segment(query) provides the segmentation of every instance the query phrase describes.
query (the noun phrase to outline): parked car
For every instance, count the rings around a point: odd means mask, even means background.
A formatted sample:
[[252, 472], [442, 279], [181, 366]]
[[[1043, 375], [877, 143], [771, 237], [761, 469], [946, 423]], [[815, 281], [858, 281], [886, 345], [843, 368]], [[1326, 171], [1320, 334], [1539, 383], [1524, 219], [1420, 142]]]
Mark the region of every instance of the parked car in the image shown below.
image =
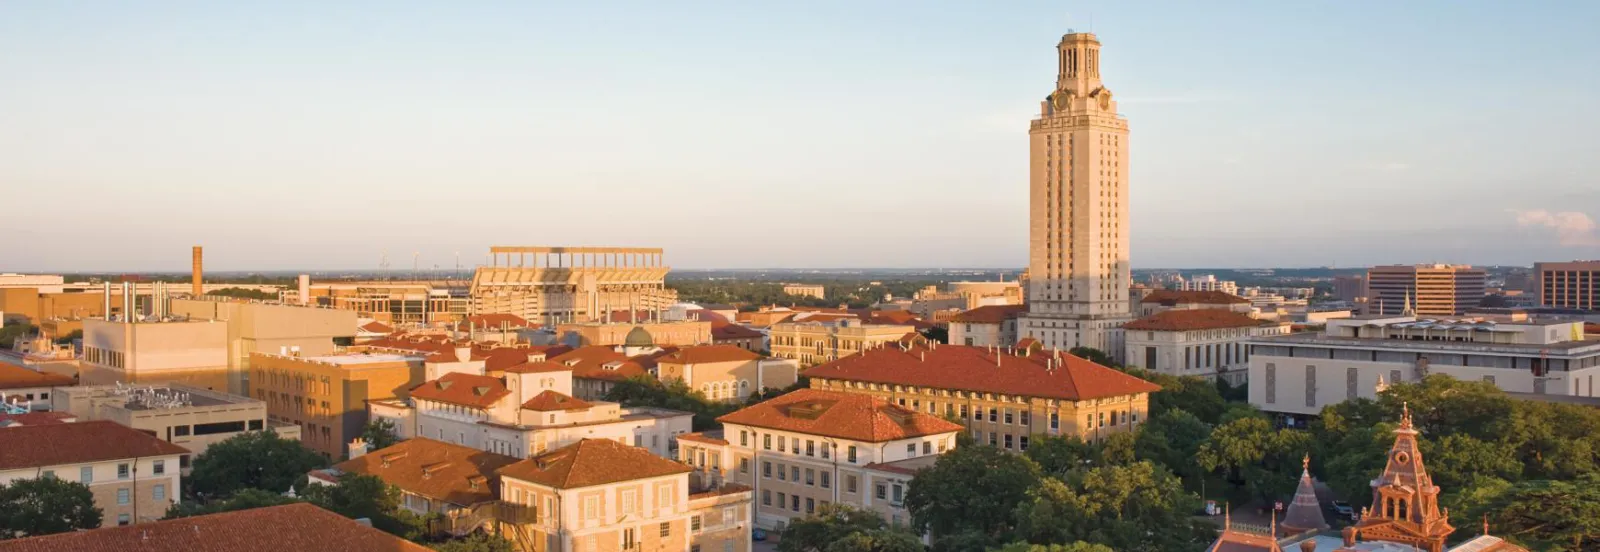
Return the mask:
[[767, 538], [767, 533], [763, 530], [759, 528], [752, 528], [752, 540], [757, 541], [765, 541]]
[[1343, 501], [1333, 501], [1332, 504], [1333, 510], [1341, 516], [1354, 521], [1356, 520], [1356, 512], [1351, 505]]

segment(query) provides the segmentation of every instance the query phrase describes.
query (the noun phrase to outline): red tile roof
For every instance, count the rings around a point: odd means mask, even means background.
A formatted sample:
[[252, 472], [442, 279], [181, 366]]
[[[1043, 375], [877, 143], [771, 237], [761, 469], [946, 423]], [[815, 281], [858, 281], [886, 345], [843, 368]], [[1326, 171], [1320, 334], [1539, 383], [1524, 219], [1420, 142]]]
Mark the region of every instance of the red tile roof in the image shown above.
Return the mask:
[[727, 445], [730, 443], [727, 440], [719, 436], [715, 436], [705, 433], [686, 433], [681, 434], [676, 437], [679, 441], [688, 441], [714, 445]]
[[510, 367], [505, 369], [504, 372], [509, 374], [572, 371], [572, 368], [564, 364], [547, 360], [536, 362], [527, 362]]
[[394, 332], [394, 328], [380, 322], [374, 321], [359, 326], [359, 329], [365, 332], [371, 333], [388, 334]]
[[335, 465], [334, 469], [344, 472], [377, 476], [389, 484], [408, 492], [458, 505], [465, 506], [496, 500], [498, 484], [495, 471], [516, 462], [517, 458], [435, 440], [416, 437]]
[[935, 435], [963, 430], [963, 426], [940, 418], [908, 409], [869, 395], [814, 389], [800, 389], [720, 417], [719, 422], [870, 442], [883, 442], [920, 436]]
[[14, 426], [0, 429], [0, 470], [87, 463], [141, 457], [189, 454], [188, 449], [159, 439], [147, 433], [110, 421], [85, 421], [70, 423]]
[[761, 359], [760, 355], [741, 348], [730, 345], [701, 345], [683, 347], [674, 352], [658, 357], [656, 363], [691, 364], [731, 362], [741, 362]]
[[722, 315], [710, 310], [699, 309], [687, 311], [687, 317], [692, 320], [705, 321], [711, 323], [711, 331], [714, 342], [730, 340], [755, 339], [763, 337], [761, 332], [742, 325], [730, 322]]
[[552, 358], [548, 360], [571, 367], [574, 378], [598, 379], [619, 381], [638, 376], [648, 375], [648, 369], [655, 366], [655, 355], [640, 355], [631, 358], [609, 346], [585, 346]]
[[575, 410], [582, 410], [591, 408], [594, 404], [551, 390], [545, 390], [521, 405], [522, 409], [543, 412]]
[[0, 541], [0, 552], [287, 552], [322, 550], [346, 552], [431, 552], [427, 548], [306, 503], [297, 503], [131, 525], [57, 534], [21, 539]]
[[583, 439], [578, 442], [499, 469], [501, 476], [559, 489], [570, 489], [686, 473], [693, 470], [689, 466], [654, 455], [646, 449], [623, 445], [608, 439]]
[[920, 330], [936, 326], [934, 323], [921, 319], [910, 311], [896, 310], [880, 310], [874, 311], [857, 312], [866, 322], [878, 324], [910, 325]]
[[1155, 290], [1141, 300], [1142, 303], [1157, 303], [1170, 305], [1177, 304], [1248, 304], [1249, 300], [1238, 296], [1219, 291], [1189, 291], [1167, 290]]
[[1147, 381], [1063, 352], [1059, 354], [1042, 350], [1027, 356], [1012, 355], [1005, 349], [944, 345], [933, 347], [919, 346], [904, 350], [897, 346], [878, 347], [803, 371], [807, 377], [1015, 395], [1073, 400], [1083, 400], [1158, 391], [1160, 387]]
[[965, 311], [951, 318], [950, 322], [968, 323], [999, 324], [1007, 320], [1016, 318], [1020, 315], [1027, 312], [1027, 307], [1023, 305], [988, 305]]
[[1150, 316], [1127, 323], [1124, 328], [1130, 330], [1163, 331], [1182, 331], [1253, 327], [1262, 326], [1264, 322], [1234, 311], [1219, 309], [1180, 309], [1160, 312]]
[[40, 411], [17, 414], [0, 414], [0, 427], [7, 427], [19, 425], [34, 425], [68, 423], [77, 420], [76, 416], [67, 412]]
[[[482, 351], [481, 355], [485, 363], [485, 370], [489, 372], [498, 372], [517, 365], [527, 363], [529, 354], [536, 351], [527, 348], [517, 347], [495, 347]], [[475, 359], [480, 354], [474, 354]]]
[[40, 372], [0, 361], [0, 389], [10, 389], [44, 387], [71, 386], [77, 383], [75, 378], [58, 374]]
[[476, 408], [490, 408], [500, 399], [511, 393], [499, 378], [458, 372], [452, 372], [432, 381], [426, 382], [412, 389], [409, 395], [414, 399], [429, 400]]

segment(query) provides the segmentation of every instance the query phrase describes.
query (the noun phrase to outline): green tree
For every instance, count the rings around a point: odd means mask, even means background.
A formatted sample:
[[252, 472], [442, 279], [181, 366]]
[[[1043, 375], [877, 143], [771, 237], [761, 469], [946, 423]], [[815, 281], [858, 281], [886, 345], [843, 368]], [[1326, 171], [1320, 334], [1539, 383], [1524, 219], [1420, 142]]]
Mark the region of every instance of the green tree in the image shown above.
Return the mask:
[[1307, 432], [1290, 429], [1273, 429], [1269, 421], [1258, 417], [1242, 417], [1215, 428], [1208, 442], [1201, 446], [1196, 458], [1200, 466], [1208, 470], [1223, 470], [1230, 482], [1249, 491], [1254, 497], [1269, 501], [1291, 493], [1298, 481], [1302, 457], [1310, 452], [1312, 444], [1311, 435]]
[[428, 535], [428, 520], [401, 508], [401, 496], [399, 490], [375, 476], [362, 474], [346, 473], [341, 475], [336, 485], [308, 485], [304, 495], [310, 503], [352, 519], [369, 518], [374, 528], [412, 540], [418, 540]]
[[377, 450], [389, 447], [399, 442], [398, 431], [393, 421], [386, 418], [379, 418], [369, 422], [364, 428], [361, 437], [373, 450]]
[[516, 548], [514, 544], [505, 538], [479, 531], [462, 538], [449, 540], [445, 542], [432, 545], [431, 548], [439, 552], [515, 552]]
[[1208, 524], [1194, 520], [1191, 515], [1199, 510], [1199, 499], [1184, 490], [1176, 477], [1147, 460], [1128, 465], [1111, 465], [1076, 471], [1063, 480], [1047, 479], [1014, 509], [1018, 535], [1030, 543], [1044, 544], [1082, 541], [1106, 546], [1119, 551], [1157, 551], [1193, 549], [1213, 539], [1215, 533]]
[[209, 502], [187, 501], [175, 503], [169, 508], [163, 519], [171, 519], [281, 505], [301, 502], [296, 498], [292, 498], [267, 490], [246, 488], [238, 491], [228, 498], [208, 501]]
[[1460, 489], [1473, 485], [1478, 478], [1488, 477], [1501, 480], [1512, 481], [1521, 479], [1523, 464], [1517, 459], [1515, 447], [1508, 443], [1482, 441], [1467, 435], [1457, 433], [1436, 440], [1424, 439], [1420, 442], [1427, 469], [1435, 484], [1447, 489]]
[[940, 456], [933, 466], [923, 469], [910, 483], [904, 504], [911, 514], [913, 531], [925, 534], [932, 532], [935, 538], [947, 533], [976, 532], [999, 540], [1012, 530], [1011, 509], [1027, 497], [1028, 491], [1040, 483], [1040, 467], [1026, 456], [1007, 453], [991, 446], [972, 446], [957, 448]]
[[1597, 550], [1600, 546], [1600, 475], [1586, 474], [1571, 481], [1535, 480], [1501, 487], [1502, 491], [1488, 501], [1487, 510], [1494, 533], [1531, 545], [1531, 549], [1572, 552]]
[[1151, 418], [1139, 428], [1134, 445], [1136, 457], [1154, 462], [1173, 472], [1186, 481], [1204, 476], [1204, 470], [1194, 461], [1201, 447], [1210, 438], [1211, 428], [1193, 414], [1183, 410], [1169, 410]]
[[76, 339], [81, 339], [83, 335], [82, 329], [75, 329], [67, 334], [56, 338], [54, 342], [59, 345], [67, 345], [72, 343]]
[[1217, 424], [1227, 405], [1214, 382], [1206, 379], [1192, 376], [1179, 377], [1135, 368], [1125, 370], [1130, 374], [1147, 380], [1161, 387], [1161, 390], [1150, 395], [1149, 415], [1153, 417], [1171, 410], [1185, 410], [1208, 423]]
[[259, 300], [275, 300], [279, 299], [279, 294], [275, 292], [265, 291], [260, 291], [252, 289], [233, 287], [229, 287], [206, 292], [205, 295], [229, 297]]
[[38, 327], [30, 324], [22, 323], [7, 323], [0, 327], [0, 348], [8, 349], [12, 349], [16, 338], [30, 336], [34, 335], [38, 333]]
[[1103, 366], [1114, 368], [1121, 368], [1123, 365], [1117, 362], [1107, 353], [1098, 349], [1090, 347], [1079, 346], [1069, 349], [1068, 353], [1074, 356], [1086, 359]]
[[738, 405], [707, 400], [701, 392], [690, 389], [681, 379], [672, 378], [664, 382], [649, 376], [638, 376], [616, 383], [607, 394], [605, 400], [619, 403], [625, 406], [648, 406], [687, 411], [694, 414], [693, 430], [700, 431], [717, 427], [716, 418], [736, 410]]
[[191, 474], [186, 481], [191, 491], [207, 499], [228, 496], [242, 489], [251, 488], [279, 492], [285, 492], [311, 470], [324, 467], [327, 461], [322, 455], [306, 447], [296, 440], [286, 439], [271, 431], [253, 431], [240, 434], [209, 446], [206, 451], [193, 461]]
[[1053, 436], [1037, 435], [1032, 438], [1029, 447], [1024, 454], [1038, 464], [1042, 473], [1057, 476], [1061, 476], [1072, 470], [1080, 468], [1093, 461], [1095, 454], [1094, 447], [1086, 443], [1076, 436]]
[[1102, 545], [1080, 541], [1069, 544], [1052, 544], [1048, 545], [1032, 544], [1025, 542], [1016, 542], [997, 549], [990, 549], [994, 552], [1116, 552], [1112, 548]]
[[1099, 443], [1097, 449], [1098, 465], [1121, 465], [1133, 463], [1136, 459], [1136, 432], [1125, 432], [1112, 433]]
[[[901, 529], [888, 527], [884, 521], [877, 513], [839, 504], [829, 504], [818, 509], [816, 513], [790, 522], [783, 531], [777, 547], [778, 552], [882, 552], [917, 551], [921, 549], [921, 543], [915, 536]], [[905, 548], [908, 541], [912, 547]]]
[[0, 538], [16, 538], [98, 528], [102, 522], [102, 511], [95, 505], [93, 494], [85, 484], [52, 477], [13, 480], [9, 485], [0, 485]]

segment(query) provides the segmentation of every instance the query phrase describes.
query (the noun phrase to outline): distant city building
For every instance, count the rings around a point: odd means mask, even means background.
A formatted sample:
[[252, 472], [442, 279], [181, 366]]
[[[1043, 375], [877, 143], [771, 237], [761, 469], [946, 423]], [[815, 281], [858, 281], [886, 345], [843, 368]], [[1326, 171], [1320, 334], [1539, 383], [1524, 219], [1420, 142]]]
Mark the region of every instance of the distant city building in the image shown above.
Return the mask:
[[1349, 303], [1353, 303], [1368, 297], [1367, 282], [1365, 275], [1354, 275], [1350, 276], [1336, 276], [1333, 281], [1334, 295], [1337, 300]]
[[1226, 309], [1185, 309], [1163, 311], [1126, 324], [1127, 364], [1156, 372], [1177, 376], [1196, 376], [1214, 379], [1220, 378], [1233, 385], [1245, 384], [1248, 372], [1248, 348], [1245, 343], [1252, 338], [1289, 333], [1289, 324], [1258, 320], [1245, 314]]
[[803, 366], [812, 366], [846, 357], [885, 343], [894, 342], [916, 332], [916, 328], [909, 325], [887, 324], [866, 324], [853, 316], [843, 316], [829, 321], [816, 321], [786, 322], [775, 324], [769, 328], [771, 354], [775, 357], [797, 360]]
[[15, 426], [0, 429], [0, 484], [9, 484], [18, 480], [51, 477], [82, 483], [88, 487], [102, 516], [102, 528], [159, 520], [182, 496], [180, 482], [180, 458], [189, 454], [189, 450], [157, 438], [139, 430], [108, 421], [80, 421], [67, 423]]
[[1018, 340], [1018, 319], [1027, 312], [1027, 307], [1022, 305], [993, 305], [979, 307], [962, 312], [951, 319], [949, 323], [949, 342], [953, 344], [984, 347], [989, 346], [1014, 346]]
[[1121, 326], [1133, 318], [1128, 309], [1128, 289], [1131, 284], [1128, 223], [1129, 188], [1128, 171], [1128, 126], [1109, 90], [1101, 84], [1099, 40], [1091, 33], [1069, 33], [1058, 44], [1058, 76], [1054, 91], [1041, 103], [1041, 115], [1030, 124], [1030, 217], [1028, 314], [1020, 321], [1020, 333], [1052, 348], [1094, 347], [1118, 358], [1124, 352]]
[[927, 286], [915, 293], [911, 302], [905, 309], [923, 319], [936, 320], [941, 313], [956, 313], [987, 306], [1021, 305], [1023, 302], [1021, 281], [957, 281], [947, 283], [943, 291], [934, 286]]
[[1367, 281], [1369, 314], [1400, 315], [1410, 312], [1420, 316], [1458, 316], [1471, 309], [1478, 307], [1487, 291], [1487, 272], [1483, 269], [1460, 265], [1427, 264], [1423, 265], [1403, 265], [1375, 266], [1368, 270]]
[[1149, 316], [1160, 312], [1174, 310], [1219, 309], [1242, 313], [1252, 312], [1252, 305], [1249, 300], [1238, 296], [1214, 291], [1187, 291], [1155, 290], [1145, 294], [1140, 301], [1138, 313], [1141, 317]]
[[257, 353], [251, 355], [251, 377], [253, 397], [266, 402], [269, 420], [300, 426], [302, 443], [330, 458], [338, 458], [346, 452], [346, 443], [362, 434], [368, 421], [367, 402], [371, 400], [404, 397], [410, 389], [423, 381], [423, 357], [415, 354], [354, 352], [311, 356]]
[[821, 285], [801, 284], [784, 284], [782, 288], [784, 294], [795, 296], [811, 297], [818, 299], [826, 299], [825, 287]]
[[1575, 261], [1571, 262], [1558, 262], [1536, 263], [1534, 269], [1537, 278], [1538, 304], [1542, 306], [1591, 310], [1600, 310], [1600, 261]]
[[[250, 431], [272, 430], [285, 439], [300, 440], [301, 428], [290, 423], [269, 421], [266, 402], [245, 397], [178, 384], [134, 385], [111, 385], [58, 388], [49, 403], [53, 411], [68, 413], [81, 420], [107, 420], [148, 433], [160, 439], [183, 447], [195, 455], [203, 454], [210, 445]], [[187, 469], [190, 461], [189, 454], [180, 458], [180, 467]]]
[[695, 476], [708, 480], [723, 480], [756, 490], [756, 525], [774, 530], [834, 502], [876, 512], [895, 526], [910, 523], [904, 502], [910, 479], [918, 470], [932, 465], [939, 455], [955, 448], [962, 426], [870, 395], [813, 389], [795, 391], [717, 418], [723, 425], [721, 430], [682, 436], [678, 459], [695, 469]]
[[1240, 289], [1235, 281], [1220, 280], [1214, 275], [1195, 275], [1179, 283], [1178, 290], [1183, 291], [1212, 291], [1226, 293], [1232, 295], [1240, 295]]
[[912, 410], [962, 420], [976, 441], [1014, 451], [1026, 450], [1033, 435], [1069, 435], [1095, 442], [1114, 433], [1128, 431], [1147, 418], [1149, 394], [1161, 389], [1152, 383], [1056, 350], [1048, 351], [1032, 339], [1027, 339], [1010, 349], [927, 344], [881, 346], [804, 371], [812, 388], [864, 394], [885, 399]]
[[1249, 401], [1264, 411], [1298, 415], [1316, 415], [1326, 406], [1357, 398], [1374, 398], [1382, 385], [1415, 381], [1430, 373], [1448, 374], [1458, 379], [1487, 381], [1523, 399], [1550, 396], [1600, 397], [1600, 340], [1587, 335], [1582, 321], [1538, 321], [1499, 323], [1477, 319], [1427, 319], [1370, 315], [1329, 321], [1322, 332], [1304, 332], [1249, 340]]
[[491, 264], [477, 268], [470, 289], [474, 312], [514, 314], [533, 323], [549, 326], [559, 322], [578, 322], [601, 318], [603, 314], [618, 310], [664, 310], [677, 302], [677, 293], [665, 287], [664, 279], [670, 268], [663, 263], [663, 251], [658, 248], [594, 247], [541, 247], [498, 246], [490, 248]]

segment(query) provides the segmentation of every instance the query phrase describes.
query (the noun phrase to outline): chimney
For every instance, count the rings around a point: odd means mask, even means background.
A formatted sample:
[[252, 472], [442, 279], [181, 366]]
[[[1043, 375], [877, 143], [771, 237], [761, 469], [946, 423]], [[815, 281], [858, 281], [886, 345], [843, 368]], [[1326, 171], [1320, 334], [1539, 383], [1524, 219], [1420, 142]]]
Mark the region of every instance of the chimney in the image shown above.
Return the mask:
[[202, 247], [197, 245], [192, 248], [192, 295], [197, 298], [203, 295], [203, 290]]
[[364, 455], [371, 451], [371, 446], [364, 439], [357, 437], [348, 444], [348, 458], [354, 459]]
[[112, 320], [111, 286], [111, 282], [107, 281], [103, 282], [104, 292], [104, 302], [103, 313], [102, 313], [104, 320], [108, 321]]
[[298, 278], [298, 285], [299, 301], [301, 305], [308, 305], [310, 297], [310, 278], [308, 274], [301, 274]]

